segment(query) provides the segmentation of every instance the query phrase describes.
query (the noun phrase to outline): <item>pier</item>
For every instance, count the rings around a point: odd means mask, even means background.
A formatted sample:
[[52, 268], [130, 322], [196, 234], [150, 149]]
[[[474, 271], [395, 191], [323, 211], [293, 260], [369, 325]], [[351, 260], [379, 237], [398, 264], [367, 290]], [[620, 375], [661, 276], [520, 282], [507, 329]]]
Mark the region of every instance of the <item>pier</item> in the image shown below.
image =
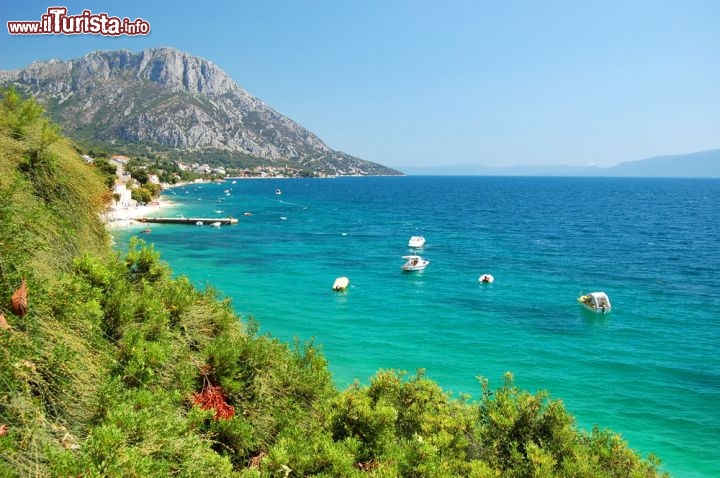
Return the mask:
[[174, 224], [184, 224], [195, 225], [200, 222], [204, 225], [209, 225], [218, 222], [222, 225], [232, 225], [238, 223], [238, 219], [230, 217], [224, 218], [198, 218], [170, 217], [140, 217], [131, 219], [138, 222], [147, 223]]

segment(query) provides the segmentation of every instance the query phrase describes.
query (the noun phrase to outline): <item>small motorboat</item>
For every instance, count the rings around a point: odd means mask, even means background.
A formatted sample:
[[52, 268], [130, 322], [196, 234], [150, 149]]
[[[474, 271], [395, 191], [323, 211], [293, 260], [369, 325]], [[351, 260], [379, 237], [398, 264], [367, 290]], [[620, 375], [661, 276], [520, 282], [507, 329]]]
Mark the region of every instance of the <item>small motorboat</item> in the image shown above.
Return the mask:
[[581, 296], [576, 300], [589, 310], [598, 313], [609, 313], [612, 308], [610, 300], [605, 292], [592, 292]]
[[196, 224], [198, 226], [203, 226], [204, 224], [204, 222], [202, 221], [197, 221]]
[[419, 271], [425, 269], [429, 262], [430, 261], [424, 260], [421, 256], [413, 255], [410, 255], [401, 257], [407, 260], [400, 268], [404, 271]]
[[340, 277], [336, 278], [333, 284], [332, 289], [335, 291], [345, 291], [348, 287], [350, 282], [348, 277], [342, 276], [344, 277]]
[[482, 283], [493, 283], [494, 281], [494, 277], [490, 274], [482, 274], [478, 279], [479, 282]]
[[212, 223], [211, 222], [211, 226], [219, 228], [219, 226], [220, 228], [222, 223], [220, 221], [217, 221]]
[[281, 195], [282, 193], [283, 192], [279, 189], [276, 189], [275, 194], [277, 195]]
[[409, 239], [408, 243], [408, 247], [415, 248], [421, 248], [425, 245], [426, 239], [422, 236], [413, 236]]

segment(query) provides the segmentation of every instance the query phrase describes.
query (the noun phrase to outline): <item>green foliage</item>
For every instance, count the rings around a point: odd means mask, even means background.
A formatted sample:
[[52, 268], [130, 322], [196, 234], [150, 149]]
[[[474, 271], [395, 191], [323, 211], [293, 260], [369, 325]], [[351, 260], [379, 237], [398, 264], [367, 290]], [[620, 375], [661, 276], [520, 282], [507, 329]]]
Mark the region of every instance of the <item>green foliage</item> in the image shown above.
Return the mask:
[[146, 247], [143, 241], [136, 238], [132, 238], [129, 245], [129, 250], [125, 259], [125, 264], [129, 272], [129, 279], [135, 282], [143, 280], [145, 281], [156, 282], [169, 274], [169, 270], [165, 264], [161, 262], [159, 253], [155, 252], [153, 245]]
[[154, 197], [157, 197], [161, 191], [161, 187], [157, 184], [152, 183], [148, 183], [140, 187], [132, 189], [131, 194], [131, 198], [139, 202], [148, 203], [152, 201]]
[[102, 157], [94, 158], [93, 165], [99, 172], [103, 178], [104, 182], [107, 187], [112, 188], [114, 184], [117, 177], [117, 169], [114, 165], [109, 162], [107, 158]]
[[[11, 328], [0, 331], [0, 476], [193, 477], [347, 476], [473, 477], [650, 477], [659, 476], [657, 458], [640, 459], [619, 436], [609, 431], [580, 432], [560, 402], [541, 392], [533, 395], [516, 388], [509, 374], [500, 388], [492, 391], [484, 380], [480, 401], [450, 397], [420, 371], [412, 377], [400, 372], [380, 371], [366, 387], [357, 383], [341, 393], [336, 390], [324, 356], [312, 342], [284, 343], [258, 332], [257, 323], [236, 317], [228, 300], [219, 300], [215, 290], [197, 291], [186, 277], [175, 278], [152, 246], [133, 240], [123, 257], [112, 252], [97, 215], [108, 198], [106, 177], [81, 161], [76, 150], [49, 124], [33, 101], [24, 102], [9, 90], [0, 103], [0, 308]], [[213, 409], [203, 410], [196, 398], [206, 386], [218, 387], [235, 416], [217, 419]], [[24, 277], [29, 287], [29, 313], [21, 318], [11, 314], [8, 300]]]
[[152, 200], [152, 196], [151, 192], [147, 189], [143, 187], [132, 189], [131, 194], [131, 198], [136, 201], [144, 203], [148, 203]]
[[98, 180], [97, 172], [84, 164], [70, 144], [58, 135], [56, 126], [48, 122], [34, 100], [22, 101], [14, 90], [1, 91], [0, 115], [0, 216], [0, 283], [4, 298], [18, 285], [21, 277], [25, 276], [32, 287], [43, 284], [57, 272], [68, 269], [81, 250], [99, 254], [106, 252], [108, 237], [98, 217], [104, 206], [107, 190]]
[[17, 140], [26, 138], [30, 131], [43, 115], [43, 109], [34, 99], [24, 100], [14, 88], [3, 91], [2, 109], [4, 114], [1, 116], [0, 125], [4, 130], [8, 130], [12, 138]]

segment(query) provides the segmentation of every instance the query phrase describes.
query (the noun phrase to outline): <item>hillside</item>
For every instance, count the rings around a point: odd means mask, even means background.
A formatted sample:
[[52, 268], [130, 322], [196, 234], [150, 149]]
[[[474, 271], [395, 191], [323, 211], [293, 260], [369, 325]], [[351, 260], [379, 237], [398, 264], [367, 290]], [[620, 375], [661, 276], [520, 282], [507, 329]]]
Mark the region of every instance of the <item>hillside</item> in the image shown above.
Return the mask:
[[0, 365], [0, 476], [187, 477], [303, 477], [310, 476], [495, 477], [500, 476], [659, 477], [657, 458], [641, 459], [619, 436], [607, 430], [579, 431], [560, 401], [550, 399], [547, 392], [531, 394], [514, 387], [510, 373], [496, 390], [483, 378], [480, 398], [452, 398], [419, 371], [414, 375], [381, 370], [365, 385], [356, 384], [341, 392], [335, 388], [324, 356], [312, 343], [285, 344], [257, 333], [258, 327], [251, 318], [236, 317], [228, 300], [219, 300], [214, 290], [197, 291], [185, 277], [175, 277], [153, 248], [135, 240], [123, 254], [114, 253], [98, 216], [108, 198], [101, 174], [81, 158], [33, 100], [22, 101], [17, 93], [4, 91], [0, 103]]
[[128, 51], [96, 51], [69, 61], [54, 60], [34, 63], [23, 69], [11, 71], [0, 71], [0, 86], [13, 86], [25, 96], [32, 96], [42, 103], [69, 136], [94, 144], [108, 145], [135, 153], [170, 153], [188, 159], [200, 157], [203, 162], [215, 162], [240, 167], [264, 163], [292, 167], [334, 175], [391, 175], [400, 173], [387, 167], [332, 150], [319, 137], [273, 109], [243, 89], [216, 65], [209, 61], [172, 48], [154, 48], [135, 53]]

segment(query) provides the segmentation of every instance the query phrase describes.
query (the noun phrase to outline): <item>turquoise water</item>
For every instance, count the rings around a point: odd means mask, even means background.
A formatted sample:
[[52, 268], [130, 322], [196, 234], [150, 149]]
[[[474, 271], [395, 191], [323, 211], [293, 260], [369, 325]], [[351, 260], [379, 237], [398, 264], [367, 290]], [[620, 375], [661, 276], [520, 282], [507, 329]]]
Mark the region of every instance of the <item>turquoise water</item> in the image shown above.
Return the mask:
[[[572, 178], [411, 177], [240, 180], [175, 188], [165, 193], [177, 205], [162, 215], [238, 216], [239, 225], [226, 227], [156, 225], [141, 238], [153, 242], [177, 273], [188, 275], [197, 286], [211, 285], [232, 299], [237, 313], [257, 318], [263, 331], [284, 340], [314, 338], [328, 359], [337, 384], [342, 389], [356, 379], [366, 383], [377, 369], [424, 370], [447, 391], [479, 395], [478, 375], [489, 378], [492, 387], [500, 386], [505, 371], [513, 371], [517, 385], [532, 391], [546, 389], [575, 415], [580, 427], [612, 428], [644, 455], [652, 451], [664, 460], [664, 469], [683, 478], [720, 476], [720, 270], [720, 180]], [[424, 234], [428, 242], [420, 254], [431, 262], [423, 273], [400, 272], [410, 235]], [[606, 290], [613, 303], [613, 312], [605, 316], [585, 311], [575, 300], [583, 292]], [[330, 290], [335, 277], [348, 275], [351, 287], [343, 294]], [[117, 231], [120, 246], [139, 229]], [[481, 273], [494, 274], [494, 284], [477, 283]]]

